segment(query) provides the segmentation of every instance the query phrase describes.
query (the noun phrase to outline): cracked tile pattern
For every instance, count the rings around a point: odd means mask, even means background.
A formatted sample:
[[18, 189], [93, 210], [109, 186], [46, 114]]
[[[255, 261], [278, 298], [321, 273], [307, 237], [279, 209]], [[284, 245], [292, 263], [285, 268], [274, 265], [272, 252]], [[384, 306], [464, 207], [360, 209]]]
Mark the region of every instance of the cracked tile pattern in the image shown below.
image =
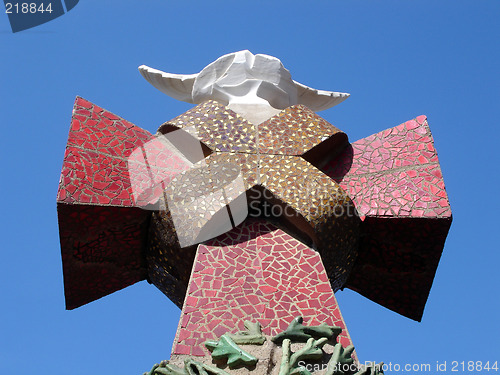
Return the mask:
[[363, 236], [361, 240], [359, 255], [352, 272], [345, 286], [357, 292], [375, 302], [411, 319], [420, 321], [422, 316], [444, 246], [447, 234], [451, 224], [451, 218], [435, 219], [409, 218], [367, 217], [362, 226]]
[[172, 183], [176, 176], [188, 170], [192, 167], [193, 163], [188, 160], [164, 137], [157, 133], [152, 139], [136, 148], [127, 159], [128, 174], [133, 190], [133, 201], [135, 206], [144, 206], [150, 204], [156, 204], [158, 200], [162, 197], [166, 188]]
[[146, 259], [148, 270], [148, 275], [150, 282], [166, 295], [174, 303], [181, 309], [184, 300], [192, 266], [196, 250], [196, 246], [192, 246], [181, 249], [176, 233], [173, 221], [169, 210], [162, 210], [152, 213], [149, 229], [148, 242], [146, 254]]
[[263, 123], [258, 125], [254, 125], [233, 111], [215, 101], [210, 100], [195, 107], [166, 123], [181, 128], [196, 126], [201, 141], [217, 152], [232, 152], [243, 153], [292, 155], [301, 156], [330, 137], [339, 136], [343, 137], [343, 133], [306, 107], [302, 105], [295, 105], [287, 108]]
[[111, 206], [58, 204], [57, 209], [59, 221], [61, 252], [63, 268], [66, 309], [73, 309], [93, 301], [145, 279], [147, 274], [145, 261], [141, 253], [144, 249], [144, 241], [147, 237], [149, 212], [133, 207], [115, 207]]
[[[145, 254], [149, 279], [178, 305], [182, 303], [194, 254], [194, 247], [181, 248], [182, 228], [190, 235], [200, 236], [200, 243], [215, 218], [224, 214], [228, 201], [242, 194], [241, 188], [227, 184], [224, 195], [217, 196], [216, 185], [213, 178], [205, 178], [203, 173], [183, 173], [194, 166], [166, 143], [159, 133], [154, 136], [113, 114], [81, 98], [76, 99], [58, 196], [58, 203], [127, 207], [132, 207], [155, 203], [159, 198], [165, 207], [169, 201], [168, 210], [141, 215], [144, 221], [151, 217], [146, 248], [139, 251]], [[211, 169], [224, 165], [240, 170], [245, 178], [245, 190], [257, 185], [262, 186], [270, 193], [275, 204], [290, 210], [295, 218], [288, 227], [317, 244], [322, 254], [334, 288], [338, 289], [346, 280], [355, 258], [359, 222], [358, 218], [336, 217], [334, 209], [352, 207], [351, 201], [338, 185], [302, 157], [327, 139], [336, 139], [328, 147], [337, 147], [345, 141], [346, 135], [303, 106], [290, 107], [268, 121], [256, 127], [225, 107], [213, 101], [201, 105], [169, 122], [179, 128], [188, 128], [194, 124], [203, 141], [213, 149], [207, 160]], [[181, 189], [187, 193], [182, 196], [175, 196], [169, 193]], [[171, 210], [175, 211], [177, 222], [173, 225]], [[204, 185], [208, 198], [199, 192]], [[191, 194], [187, 190], [195, 186], [199, 188]], [[198, 212], [197, 221], [193, 223], [193, 215]], [[65, 257], [65, 264], [71, 261], [72, 257]]]
[[365, 138], [353, 143], [344, 153], [324, 167], [324, 172], [338, 182], [348, 193], [353, 200], [360, 215], [398, 217], [427, 217], [432, 218], [451, 217], [451, 212], [433, 139], [425, 116], [420, 116], [415, 119]]
[[141, 254], [144, 250], [144, 243], [147, 236], [149, 213], [134, 206], [128, 173], [126, 159], [132, 150], [152, 138], [151, 134], [107, 111], [81, 98], [77, 98], [75, 102], [69, 135], [61, 175], [57, 199], [58, 216], [67, 308], [72, 309], [144, 279], [146, 275], [144, 261]]
[[81, 98], [76, 98], [61, 175], [57, 200], [62, 203], [79, 204], [94, 204], [132, 207], [134, 203], [127, 166], [127, 158], [136, 147], [150, 140], [153, 136], [148, 132], [137, 127], [123, 119]]
[[[355, 214], [351, 200], [337, 183], [319, 170], [314, 163], [327, 154], [337, 154], [345, 145], [347, 141], [345, 134], [302, 105], [289, 107], [262, 124], [253, 125], [226, 107], [214, 101], [209, 101], [195, 107], [184, 114], [162, 125], [159, 129], [195, 128], [202, 141], [211, 149], [212, 153], [205, 159], [211, 167], [228, 163], [238, 166], [241, 172], [248, 200], [261, 204], [266, 199], [282, 211], [281, 220], [287, 221], [289, 230], [309, 240], [321, 253], [334, 290], [338, 290], [346, 281], [357, 254], [359, 218]], [[209, 216], [203, 218], [197, 228], [207, 224], [217, 215], [224, 214], [226, 202], [221, 198], [218, 206], [211, 202], [209, 210], [203, 202], [197, 203], [202, 212], [212, 212]], [[267, 198], [253, 198], [256, 186], [268, 192]], [[153, 226], [163, 226], [157, 220], [168, 219], [165, 215], [152, 215]], [[188, 219], [198, 208], [190, 206]], [[158, 262], [167, 262], [164, 256], [159, 255]], [[191, 221], [186, 220], [187, 229], [193, 227]], [[156, 247], [162, 246], [153, 240], [150, 245]]]
[[[214, 153], [207, 158], [208, 162], [217, 164], [226, 161], [240, 165], [248, 194], [247, 198], [251, 203], [258, 199], [271, 201], [274, 205], [281, 204], [272, 208], [279, 214], [284, 213], [285, 218], [297, 220], [289, 225], [289, 229], [295, 233], [304, 230], [321, 254], [331, 280], [334, 290], [338, 290], [345, 282], [356, 255], [356, 250], [358, 234], [358, 218], [349, 198], [336, 183], [302, 158], [284, 155], [260, 155], [260, 163], [257, 156], [234, 154]], [[258, 185], [265, 188], [265, 192], [250, 190]]]
[[378, 303], [412, 319], [420, 321], [451, 222], [451, 210], [432, 136], [425, 115], [355, 142], [324, 167], [323, 171], [342, 186], [348, 193], [364, 221], [361, 226], [361, 239], [358, 258], [346, 286]]
[[302, 314], [306, 325], [318, 325], [323, 322], [340, 327], [344, 330], [338, 340], [345, 346], [352, 344], [329, 282], [328, 277], [319, 254], [272, 224], [261, 220], [248, 220], [241, 225], [219, 237], [199, 246], [192, 270], [191, 280], [188, 288], [172, 353], [202, 356], [207, 354], [202, 342], [211, 339], [216, 339], [225, 332], [233, 332], [244, 329], [243, 320], [251, 320], [260, 322], [266, 335], [274, 335], [286, 329], [294, 317]]
[[301, 156], [322, 142], [333, 136], [342, 134], [342, 132], [312, 111], [303, 105], [295, 105], [287, 108], [282, 111], [268, 120], [257, 126], [258, 152], [264, 154], [289, 155]]
[[[280, 216], [279, 227], [319, 251], [333, 291], [346, 286], [391, 309], [414, 319], [420, 319], [451, 221], [451, 213], [436, 152], [426, 118], [422, 116], [349, 145], [346, 135], [303, 106], [292, 106], [257, 127], [217, 102], [208, 101], [163, 125], [174, 129], [195, 126], [204, 144], [208, 171], [224, 163], [242, 175], [247, 198], [260, 209], [267, 202], [289, 214]], [[175, 150], [163, 144], [159, 133], [154, 136], [113, 114], [81, 98], [76, 98], [58, 193], [58, 210], [67, 307], [74, 308], [129, 285], [146, 277], [178, 305], [182, 305], [187, 288], [197, 245], [181, 248], [170, 212], [165, 206], [170, 186], [193, 186], [193, 176], [185, 172], [194, 165]], [[195, 226], [201, 235], [213, 218], [223, 213], [227, 202], [242, 192], [229, 183], [227, 195], [199, 201], [199, 193], [196, 189], [179, 200], [177, 209], [186, 211], [186, 229], [191, 227], [189, 212], [206, 213]], [[156, 212], [141, 210], [137, 206], [154, 203], [159, 199], [164, 209]], [[200, 186], [212, 192], [219, 183], [208, 177]], [[131, 187], [130, 168], [135, 168], [131, 182], [140, 188], [134, 193]], [[272, 219], [277, 217], [258, 214], [263, 218]]]

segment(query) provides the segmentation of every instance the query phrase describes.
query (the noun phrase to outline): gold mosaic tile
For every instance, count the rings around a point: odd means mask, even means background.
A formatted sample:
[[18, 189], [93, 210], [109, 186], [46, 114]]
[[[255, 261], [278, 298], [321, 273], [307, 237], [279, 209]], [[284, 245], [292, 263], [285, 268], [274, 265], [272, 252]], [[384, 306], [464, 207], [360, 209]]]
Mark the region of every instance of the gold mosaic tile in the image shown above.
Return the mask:
[[255, 153], [256, 149], [255, 132], [256, 134], [255, 126], [233, 111], [215, 101], [208, 101], [199, 105], [183, 114], [164, 124], [172, 125], [181, 128], [190, 127], [194, 126], [198, 132], [199, 138], [203, 142], [213, 150], [221, 152], [232, 152]]
[[295, 105], [285, 109], [275, 116], [259, 125], [258, 126], [258, 149], [260, 153], [267, 154], [298, 155], [302, 155], [324, 141], [333, 136], [341, 131], [320, 117], [315, 113], [303, 105]]
[[[206, 163], [205, 172], [196, 177], [183, 176], [187, 181], [177, 181], [165, 192], [167, 197], [175, 191], [187, 191], [170, 209], [185, 219], [175, 223], [176, 228], [187, 228], [191, 230], [190, 236], [201, 240], [214, 218], [227, 214], [225, 207], [246, 190], [248, 202], [260, 216], [270, 216], [262, 211], [265, 205], [270, 205], [274, 211], [269, 214], [282, 221], [287, 229], [298, 238], [308, 237], [312, 245], [323, 255], [332, 285], [337, 289], [344, 284], [357, 254], [359, 220], [350, 199], [338, 184], [318, 169], [315, 163], [339, 152], [348, 143], [345, 134], [302, 105], [289, 107], [262, 124], [255, 126], [231, 110], [214, 101], [207, 101], [164, 124], [172, 129], [179, 128], [195, 127], [200, 140], [213, 152], [199, 163]], [[228, 181], [220, 181], [214, 170], [227, 163]], [[243, 186], [238, 186], [235, 176], [239, 173], [242, 178]], [[152, 220], [172, 219], [166, 216], [155, 215]], [[225, 193], [215, 194], [223, 186]]]

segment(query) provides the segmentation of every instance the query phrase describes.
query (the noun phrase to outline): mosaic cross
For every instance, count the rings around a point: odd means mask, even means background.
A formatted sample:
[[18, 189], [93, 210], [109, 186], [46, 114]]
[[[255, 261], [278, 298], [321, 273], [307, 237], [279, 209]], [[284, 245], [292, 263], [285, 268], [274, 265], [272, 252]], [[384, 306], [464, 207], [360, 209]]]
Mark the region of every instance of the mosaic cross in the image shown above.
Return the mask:
[[[145, 279], [156, 286], [183, 310], [172, 351], [172, 358], [203, 358], [209, 353], [205, 343], [229, 332], [245, 330], [245, 321], [259, 322], [264, 335], [275, 336], [287, 329], [295, 317], [300, 316], [309, 325], [339, 326], [338, 342], [345, 348], [352, 344], [333, 293], [347, 287], [386, 307], [412, 319], [420, 321], [451, 221], [451, 212], [427, 119], [423, 116], [350, 144], [345, 134], [304, 105], [291, 105], [256, 126], [223, 104], [209, 99], [161, 126], [155, 136], [83, 98], [76, 98], [57, 199], [67, 309], [75, 308]], [[138, 207], [131, 176], [130, 156], [135, 151], [171, 132], [195, 124], [208, 167], [227, 162], [239, 166], [250, 213], [243, 222], [221, 235], [187, 247], [181, 247], [168, 207], [152, 211]], [[161, 150], [154, 154], [157, 170], [163, 180], [179, 159]], [[200, 226], [206, 226], [218, 213], [205, 210]]]

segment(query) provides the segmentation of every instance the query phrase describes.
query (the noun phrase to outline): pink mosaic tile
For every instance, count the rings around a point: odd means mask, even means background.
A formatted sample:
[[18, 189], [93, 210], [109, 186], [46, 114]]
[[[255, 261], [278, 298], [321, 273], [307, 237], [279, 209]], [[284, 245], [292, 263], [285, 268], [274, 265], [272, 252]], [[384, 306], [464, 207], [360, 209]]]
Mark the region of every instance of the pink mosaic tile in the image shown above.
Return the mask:
[[338, 183], [349, 195], [362, 219], [359, 254], [346, 286], [382, 305], [415, 320], [421, 320], [423, 311], [451, 222], [451, 210], [432, 136], [425, 115], [355, 142], [324, 167], [323, 171]]
[[360, 216], [419, 217], [435, 218], [452, 216], [432, 136], [425, 115], [415, 119], [355, 142], [335, 159], [330, 162], [323, 168], [324, 172], [339, 183], [353, 200]]
[[[83, 283], [96, 290], [87, 292], [77, 286], [80, 269], [71, 265], [79, 256], [90, 259], [112, 259], [118, 265], [115, 248], [133, 232], [141, 238], [138, 242], [130, 241], [125, 251], [131, 264], [134, 276], [110, 286], [109, 290], [116, 290], [144, 277], [145, 268], [149, 279], [180, 307], [189, 284], [189, 291], [183, 311], [201, 310], [205, 314], [217, 307], [221, 293], [241, 293], [237, 300], [232, 300], [228, 311], [214, 311], [215, 317], [223, 322], [230, 318], [260, 315], [269, 330], [286, 327], [291, 316], [288, 312], [298, 308], [306, 319], [316, 309], [337, 305], [325, 295], [346, 285], [389, 308], [416, 319], [420, 318], [451, 219], [451, 212], [436, 152], [426, 118], [422, 116], [349, 145], [345, 134], [303, 106], [292, 106], [257, 127], [213, 100], [202, 104], [160, 127], [160, 132], [154, 136], [113, 114], [81, 98], [76, 99], [58, 195], [58, 202], [65, 269], [66, 292], [73, 307], [107, 294], [89, 280]], [[203, 143], [202, 150], [211, 171], [223, 161], [242, 173], [249, 202], [266, 203], [293, 211], [293, 215], [257, 215], [275, 221], [296, 239], [278, 242], [262, 243], [266, 237], [254, 237], [245, 225], [239, 228], [238, 241], [248, 247], [222, 245], [224, 255], [219, 250], [214, 266], [202, 266], [209, 255], [198, 252], [193, 273], [200, 277], [189, 281], [189, 274], [196, 252], [196, 245], [181, 249], [169, 210], [145, 213], [133, 207], [156, 202], [158, 198], [169, 194], [169, 186], [192, 186], [192, 176], [187, 171], [193, 164], [162, 141], [161, 134], [194, 125]], [[112, 207], [136, 218], [129, 227], [125, 221], [119, 223], [120, 233], [114, 233], [104, 225], [94, 231], [98, 239], [88, 236], [85, 224], [79, 229], [77, 223], [85, 223], [86, 211], [77, 209], [81, 205], [99, 208]], [[299, 240], [318, 249], [322, 262], [308, 262], [292, 257], [283, 260], [278, 255], [290, 250], [291, 243]], [[223, 328], [213, 323], [202, 325], [203, 316], [190, 316], [184, 328], [197, 329], [196, 337], [184, 337], [184, 345], [189, 346]], [[186, 206], [185, 225], [190, 226], [191, 212], [209, 212], [196, 222], [199, 231], [227, 202], [204, 202], [195, 208]], [[391, 234], [388, 228], [396, 228], [399, 234], [419, 228], [421, 245], [408, 245], [403, 237]], [[401, 279], [402, 270], [420, 256], [426, 272]], [[371, 270], [376, 270], [399, 287], [392, 290]], [[259, 250], [253, 259], [242, 258], [258, 243]], [[317, 285], [311, 280], [303, 284], [310, 273], [318, 273]], [[254, 193], [269, 193], [270, 197], [252, 198]], [[298, 300], [299, 296], [313, 296], [310, 301]], [[107, 255], [98, 255], [106, 246], [110, 246]], [[111, 270], [97, 262], [105, 274]], [[407, 298], [402, 295], [406, 291], [417, 297]], [[394, 264], [383, 260], [389, 257], [398, 261]], [[227, 280], [221, 277], [226, 272], [233, 274]], [[261, 274], [248, 274], [249, 270], [258, 270]], [[342, 208], [344, 214], [338, 215], [337, 208]], [[101, 217], [110, 213], [99, 210]], [[287, 272], [295, 266], [297, 272]], [[326, 310], [317, 316], [328, 315]], [[425, 249], [433, 249], [426, 256]]]
[[244, 330], [243, 320], [252, 320], [260, 322], [266, 335], [275, 335], [286, 328], [297, 315], [302, 315], [307, 325], [318, 325], [322, 323], [339, 326], [344, 330], [338, 340], [345, 346], [350, 345], [351, 341], [339, 310], [319, 254], [271, 224], [260, 220], [248, 221], [222, 236], [199, 247], [194, 264], [190, 283], [181, 316], [180, 324], [172, 354], [185, 354], [189, 345], [191, 355], [201, 355], [200, 347], [204, 351], [203, 342], [208, 339], [215, 339], [224, 333]]
[[80, 306], [146, 278], [145, 260], [140, 256], [147, 235], [149, 213], [135, 207], [126, 160], [133, 150], [147, 142], [153, 137], [150, 133], [78, 96], [74, 105], [69, 135], [61, 175], [57, 199], [66, 300], [66, 306], [70, 309]]

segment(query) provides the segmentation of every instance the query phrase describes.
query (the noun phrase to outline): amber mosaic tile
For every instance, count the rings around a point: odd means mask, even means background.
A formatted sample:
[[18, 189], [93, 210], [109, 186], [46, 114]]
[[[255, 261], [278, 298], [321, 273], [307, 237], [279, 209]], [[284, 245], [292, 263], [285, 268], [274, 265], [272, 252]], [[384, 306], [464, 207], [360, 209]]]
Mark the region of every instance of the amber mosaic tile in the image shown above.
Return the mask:
[[198, 132], [201, 141], [203, 142], [215, 151], [224, 152], [233, 152], [256, 153], [255, 126], [231, 110], [215, 101], [208, 101], [199, 105], [166, 123], [181, 128], [194, 126]]
[[[315, 161], [339, 153], [346, 145], [347, 139], [345, 134], [304, 106], [299, 105], [290, 107], [260, 125], [255, 126], [224, 106], [214, 101], [209, 101], [199, 105], [182, 115], [162, 125], [160, 131], [194, 127], [202, 142], [213, 151], [205, 160], [209, 166], [213, 167], [221, 163], [230, 163], [239, 167], [249, 202], [264, 204], [270, 203], [277, 214], [297, 237], [304, 238], [321, 253], [325, 255], [325, 265], [330, 274], [331, 282], [336, 291], [345, 283], [357, 253], [359, 220], [350, 199], [339, 185], [315, 166]], [[224, 207], [230, 199], [225, 201], [222, 196], [210, 204], [202, 197], [194, 205], [181, 200], [179, 206], [185, 208], [185, 220], [181, 227], [192, 227], [191, 235], [200, 231], [216, 218], [226, 215]], [[199, 195], [203, 196], [203, 184], [192, 184], [201, 190]], [[241, 195], [242, 191], [236, 188], [232, 198]], [[208, 214], [199, 220], [197, 211]], [[328, 144], [326, 148], [317, 147], [321, 144]], [[260, 198], [252, 197], [258, 193], [262, 194]], [[339, 229], [342, 234], [331, 232]], [[242, 138], [242, 132], [249, 136]], [[160, 220], [163, 216], [154, 216]]]
[[[310, 152], [323, 143], [334, 146], [333, 138], [339, 138], [338, 144], [344, 147], [347, 142], [347, 138], [344, 133], [303, 105], [294, 105], [282, 111], [268, 120], [258, 125], [254, 125], [233, 111], [215, 101], [207, 101], [164, 124], [180, 128], [195, 127], [202, 142], [209, 146], [213, 151], [224, 152], [290, 155], [301, 156]], [[329, 149], [330, 154], [336, 150]]]
[[259, 159], [258, 155], [254, 154], [240, 153], [228, 153], [214, 152], [205, 159], [209, 165], [214, 164], [225, 163], [229, 162], [234, 164], [238, 166], [243, 179], [246, 190], [258, 183], [259, 173]]
[[167, 209], [152, 213], [149, 229], [148, 244], [146, 256], [148, 271], [148, 279], [152, 283], [176, 304], [180, 308], [182, 307], [196, 250], [195, 246], [181, 248], [179, 242], [170, 212]]
[[303, 105], [295, 105], [285, 109], [275, 116], [268, 120], [258, 125], [257, 129], [258, 149], [260, 153], [265, 154], [298, 155], [302, 155], [341, 131], [323, 119], [315, 113]]

